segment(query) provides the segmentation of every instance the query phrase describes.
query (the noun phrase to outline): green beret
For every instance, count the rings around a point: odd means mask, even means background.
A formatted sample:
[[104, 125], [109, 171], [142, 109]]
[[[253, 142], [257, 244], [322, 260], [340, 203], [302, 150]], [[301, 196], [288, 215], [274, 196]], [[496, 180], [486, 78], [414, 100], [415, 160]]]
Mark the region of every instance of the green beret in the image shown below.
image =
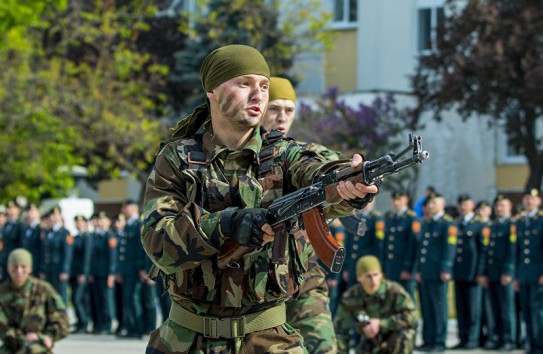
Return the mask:
[[229, 45], [217, 49], [212, 52], [205, 58], [200, 71], [200, 76], [203, 88], [207, 93], [221, 84], [237, 76], [253, 74], [270, 77], [270, 71], [265, 59], [261, 53], [256, 49], [252, 47], [244, 45]]
[[296, 96], [295, 91], [291, 83], [288, 79], [276, 77], [272, 77], [270, 80], [269, 101], [278, 99], [282, 99], [289, 100], [295, 103], [296, 101]]
[[15, 248], [9, 255], [7, 264], [10, 265], [25, 265], [27, 266], [32, 267], [32, 256], [29, 251], [23, 248]]
[[381, 272], [382, 270], [381, 265], [377, 257], [369, 255], [368, 256], [364, 256], [360, 258], [357, 262], [356, 267], [356, 273], [357, 277], [358, 277], [368, 272], [372, 272], [376, 271]]

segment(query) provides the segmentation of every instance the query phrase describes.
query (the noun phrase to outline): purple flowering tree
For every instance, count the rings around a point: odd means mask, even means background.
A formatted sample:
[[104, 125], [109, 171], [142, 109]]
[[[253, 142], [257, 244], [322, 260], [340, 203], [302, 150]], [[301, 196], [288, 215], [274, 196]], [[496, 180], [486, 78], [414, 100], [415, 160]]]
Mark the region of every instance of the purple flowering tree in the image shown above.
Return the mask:
[[[366, 159], [375, 159], [387, 153], [402, 151], [408, 142], [408, 136], [414, 127], [410, 118], [397, 104], [393, 94], [377, 95], [370, 104], [359, 103], [355, 105], [350, 105], [338, 97], [338, 88], [332, 88], [316, 101], [314, 105], [301, 104], [298, 110], [297, 117], [289, 134], [297, 140], [321, 144], [330, 149], [340, 152], [342, 158], [350, 158], [355, 153], [362, 153]], [[415, 181], [418, 175], [418, 168], [411, 168], [400, 173], [386, 178], [383, 187], [389, 190], [395, 190], [400, 189], [412, 195], [416, 185]]]

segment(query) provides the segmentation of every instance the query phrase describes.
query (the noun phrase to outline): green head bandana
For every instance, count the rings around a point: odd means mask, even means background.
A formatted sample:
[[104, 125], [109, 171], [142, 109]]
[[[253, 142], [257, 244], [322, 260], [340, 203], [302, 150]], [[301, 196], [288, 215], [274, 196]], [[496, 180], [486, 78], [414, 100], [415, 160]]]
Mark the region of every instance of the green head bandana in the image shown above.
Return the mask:
[[282, 99], [289, 100], [296, 103], [296, 95], [293, 87], [291, 83], [288, 79], [277, 77], [273, 77], [270, 79], [269, 102], [277, 99]]
[[381, 266], [379, 261], [377, 257], [369, 255], [368, 256], [364, 256], [359, 259], [356, 265], [356, 273], [357, 277], [358, 277], [368, 272], [372, 272], [376, 271], [381, 272]]
[[203, 88], [207, 92], [215, 88], [226, 81], [238, 76], [251, 74], [262, 75], [270, 78], [270, 70], [262, 54], [256, 49], [252, 47], [244, 45], [229, 45], [217, 49], [212, 52], [205, 58], [200, 71], [200, 76]]

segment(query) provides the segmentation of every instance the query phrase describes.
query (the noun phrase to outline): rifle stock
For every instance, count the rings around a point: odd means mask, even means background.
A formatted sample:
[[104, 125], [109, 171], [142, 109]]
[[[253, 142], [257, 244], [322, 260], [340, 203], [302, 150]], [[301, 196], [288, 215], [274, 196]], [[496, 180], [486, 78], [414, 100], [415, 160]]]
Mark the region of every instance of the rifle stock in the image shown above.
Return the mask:
[[319, 206], [302, 213], [305, 228], [310, 242], [313, 247], [316, 254], [319, 258], [332, 272], [337, 273], [341, 270], [345, 255], [345, 249], [340, 246], [338, 242], [331, 233], [327, 223], [321, 206]]

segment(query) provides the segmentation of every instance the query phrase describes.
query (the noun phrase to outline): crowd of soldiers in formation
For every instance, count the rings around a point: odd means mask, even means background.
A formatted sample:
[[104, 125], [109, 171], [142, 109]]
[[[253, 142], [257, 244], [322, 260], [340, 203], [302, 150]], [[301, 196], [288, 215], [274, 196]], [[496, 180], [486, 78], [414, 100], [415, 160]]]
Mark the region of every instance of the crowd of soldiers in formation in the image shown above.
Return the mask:
[[113, 334], [113, 329], [118, 337], [139, 338], [157, 327], [158, 310], [162, 312], [162, 318], [167, 318], [169, 309], [169, 297], [165, 293], [161, 281], [155, 282], [148, 278], [148, 271], [151, 264], [141, 245], [141, 223], [138, 205], [134, 201], [128, 200], [123, 202], [119, 213], [111, 217], [104, 212], [96, 213], [89, 219], [82, 215], [77, 215], [74, 220], [78, 231], [74, 236], [65, 228], [60, 208], [56, 206], [42, 215], [38, 204], [30, 204], [25, 208], [21, 208], [16, 201], [10, 201], [6, 206], [0, 207], [0, 279], [7, 279], [6, 268], [7, 256], [14, 248], [23, 247], [32, 253], [34, 267], [34, 275], [51, 283], [66, 304], [72, 303], [76, 320], [72, 329], [72, 333]]
[[[418, 303], [422, 322], [418, 329], [423, 341], [416, 349], [423, 351], [440, 352], [446, 349], [448, 309], [455, 309], [458, 326], [457, 344], [452, 349], [473, 349], [477, 348], [509, 350], [526, 347], [528, 353], [541, 353], [543, 337], [542, 299], [543, 289], [543, 213], [540, 209], [541, 200], [538, 189], [524, 192], [521, 203], [516, 206], [503, 194], [498, 194], [492, 204], [484, 201], [476, 203], [468, 194], [459, 195], [457, 201], [447, 204], [445, 199], [430, 186], [411, 210], [408, 198], [404, 193], [396, 192], [391, 195], [392, 210], [384, 214], [374, 209], [373, 203], [355, 216], [342, 218], [330, 225], [337, 238], [342, 238], [347, 254], [342, 273], [328, 275], [333, 316], [343, 291], [356, 282], [355, 263], [362, 255], [373, 254], [381, 261], [385, 278], [399, 282]], [[447, 297], [449, 283], [454, 289], [453, 301]]]
[[[454, 306], [458, 323], [458, 348], [514, 349], [541, 339], [533, 337], [542, 329], [539, 317], [541, 304], [535, 294], [543, 288], [543, 211], [539, 210], [541, 200], [537, 189], [526, 192], [518, 209], [501, 193], [492, 204], [481, 202], [477, 204], [467, 195], [459, 195], [454, 216], [447, 214], [445, 199], [430, 188], [411, 210], [407, 195], [398, 191], [392, 194], [392, 210], [384, 214], [374, 209], [374, 202], [356, 215], [336, 220], [329, 226], [337, 238], [342, 239], [347, 255], [342, 272], [337, 274], [329, 273], [327, 281], [330, 289], [331, 309], [334, 314], [343, 291], [356, 283], [355, 264], [360, 257], [371, 253], [380, 259], [385, 277], [400, 283], [420, 305], [423, 343], [418, 350], [437, 351], [444, 349], [448, 312], [447, 288], [450, 281], [454, 282]], [[141, 223], [138, 206], [134, 201], [124, 201], [118, 215], [110, 217], [104, 212], [96, 213], [88, 220], [80, 214], [75, 219], [78, 234], [72, 236], [64, 227], [60, 209], [56, 206], [42, 216], [38, 205], [31, 204], [23, 210], [14, 201], [0, 208], [0, 276], [6, 280], [5, 262], [10, 251], [18, 247], [26, 248], [32, 253], [35, 265], [34, 274], [50, 282], [68, 304], [68, 293], [77, 320], [72, 331], [79, 333], [110, 334], [114, 328], [117, 336], [138, 338], [157, 327], [157, 308], [165, 319], [168, 315], [169, 299], [160, 281], [155, 282], [148, 278], [147, 273], [151, 265], [141, 246]]]

